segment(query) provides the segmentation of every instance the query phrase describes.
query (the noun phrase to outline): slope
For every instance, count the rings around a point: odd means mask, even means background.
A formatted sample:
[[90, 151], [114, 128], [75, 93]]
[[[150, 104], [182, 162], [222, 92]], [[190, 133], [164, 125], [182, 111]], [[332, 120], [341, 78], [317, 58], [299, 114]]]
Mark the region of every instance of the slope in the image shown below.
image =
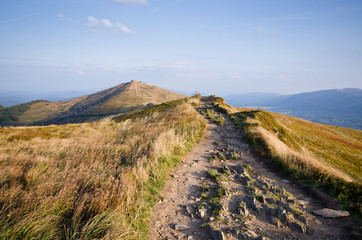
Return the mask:
[[148, 224], [149, 210], [156, 201], [160, 190], [164, 185], [168, 171], [179, 163], [181, 157], [190, 150], [195, 143], [199, 141], [205, 132], [206, 122], [192, 107], [200, 101], [196, 98], [186, 98], [174, 101], [161, 108], [157, 107], [139, 111], [138, 117], [127, 118], [128, 114], [122, 116], [128, 121], [105, 119], [98, 122], [40, 127], [18, 127], [0, 128], [0, 239], [145, 239]]
[[[108, 115], [115, 114], [124, 113], [169, 101], [186, 97], [182, 95], [151, 85], [139, 82], [133, 81], [126, 83], [89, 95], [76, 98], [66, 101], [53, 102], [45, 101], [36, 101], [7, 108], [0, 109], [0, 125], [6, 126], [11, 125], [39, 125], [58, 124], [84, 122], [94, 120]], [[17, 110], [20, 106], [21, 111]]]
[[[267, 161], [253, 154], [243, 138], [242, 131], [236, 131], [227, 116], [215, 107], [215, 103], [222, 103], [221, 99], [212, 96], [201, 98], [201, 105], [196, 109], [209, 120], [207, 135], [203, 141], [194, 148], [173, 172], [166, 184], [165, 188], [161, 193], [161, 199], [153, 210], [153, 218], [150, 223], [150, 239], [160, 240], [169, 239], [233, 239], [311, 239], [315, 238], [322, 239], [352, 239], [345, 229], [351, 226], [351, 219], [346, 217], [337, 219], [325, 219], [311, 214], [314, 210], [332, 206], [327, 206], [310, 191], [304, 189], [302, 185], [271, 168]], [[236, 111], [231, 107], [227, 107], [231, 111]], [[286, 213], [283, 218], [282, 211]]]
[[245, 109], [238, 113], [231, 114], [231, 118], [237, 126], [245, 131], [245, 135], [257, 152], [264, 156], [272, 159], [275, 165], [286, 173], [291, 175], [300, 180], [310, 182], [318, 182], [323, 188], [336, 195], [347, 208], [352, 208], [357, 212], [361, 213], [362, 179], [361, 165], [362, 161], [362, 131], [320, 124], [315, 123], [277, 113], [255, 110], [249, 110]]
[[236, 96], [230, 96], [226, 98], [227, 102], [237, 107], [254, 106], [263, 106], [271, 109], [271, 111], [290, 115], [296, 117], [306, 119], [314, 122], [334, 125], [362, 130], [362, 90], [355, 88], [347, 88], [345, 89], [338, 89], [326, 90], [289, 95], [283, 95], [279, 96], [274, 94], [247, 94]]

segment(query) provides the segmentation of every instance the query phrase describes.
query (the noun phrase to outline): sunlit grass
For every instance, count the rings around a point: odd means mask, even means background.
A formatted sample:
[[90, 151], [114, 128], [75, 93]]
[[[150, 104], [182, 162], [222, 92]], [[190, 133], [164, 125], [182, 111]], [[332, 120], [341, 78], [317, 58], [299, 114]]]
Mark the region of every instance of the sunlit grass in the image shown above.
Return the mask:
[[177, 165], [180, 160], [203, 135], [206, 127], [205, 121], [194, 109], [191, 104], [199, 99], [192, 99], [178, 102], [160, 110], [150, 111], [130, 118], [124, 117], [118, 122], [108, 119], [93, 123], [40, 127], [4, 128], [0, 129], [0, 239], [93, 239], [97, 238], [116, 239], [147, 239], [149, 210], [157, 200], [159, 191], [163, 188], [169, 169]]
[[281, 114], [257, 110], [233, 108], [224, 103], [218, 103], [218, 106], [228, 112], [237, 129], [243, 130], [245, 136], [251, 144], [256, 152], [271, 159], [276, 167], [304, 182], [315, 183], [330, 193], [335, 195], [342, 205], [346, 208], [360, 214], [362, 213], [362, 131], [319, 124], [288, 116]]

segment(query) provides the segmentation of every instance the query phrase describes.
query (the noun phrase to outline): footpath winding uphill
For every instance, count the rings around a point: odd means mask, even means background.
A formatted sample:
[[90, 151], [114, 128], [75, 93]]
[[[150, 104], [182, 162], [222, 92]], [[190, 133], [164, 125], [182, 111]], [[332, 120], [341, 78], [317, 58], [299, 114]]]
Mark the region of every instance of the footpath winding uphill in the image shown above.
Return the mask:
[[[349, 212], [337, 211], [326, 217], [317, 215], [317, 210], [335, 207], [333, 200], [327, 196], [300, 185], [292, 180], [285, 177], [271, 168], [269, 161], [253, 156], [243, 138], [243, 133], [235, 130], [231, 122], [224, 115], [225, 121], [224, 125], [216, 125], [210, 121], [205, 139], [194, 148], [174, 171], [161, 194], [162, 198], [154, 208], [150, 228], [150, 239], [199, 239], [204, 240], [235, 239], [350, 239], [348, 229], [351, 224], [351, 218], [343, 216]], [[204, 102], [200, 109], [210, 108], [207, 102]]]

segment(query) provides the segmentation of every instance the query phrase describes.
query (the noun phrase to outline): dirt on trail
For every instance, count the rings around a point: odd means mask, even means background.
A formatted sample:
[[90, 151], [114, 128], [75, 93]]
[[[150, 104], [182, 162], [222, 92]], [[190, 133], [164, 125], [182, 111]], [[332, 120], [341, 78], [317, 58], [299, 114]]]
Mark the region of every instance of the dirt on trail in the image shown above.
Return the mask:
[[[324, 239], [332, 240], [341, 239], [350, 239], [349, 230], [353, 224], [350, 217], [326, 218], [313, 214], [314, 210], [325, 208], [335, 208], [333, 200], [329, 197], [317, 191], [299, 184], [273, 169], [269, 160], [257, 157], [253, 154], [243, 138], [243, 133], [234, 129], [233, 125], [224, 115], [225, 121], [224, 125], [218, 125], [209, 121], [206, 136], [183, 160], [181, 164], [172, 172], [164, 189], [161, 193], [162, 198], [154, 208], [152, 214], [149, 239], [154, 240], [179, 239], [207, 240], [232, 239]], [[203, 102], [201, 108], [211, 108], [208, 103]]]

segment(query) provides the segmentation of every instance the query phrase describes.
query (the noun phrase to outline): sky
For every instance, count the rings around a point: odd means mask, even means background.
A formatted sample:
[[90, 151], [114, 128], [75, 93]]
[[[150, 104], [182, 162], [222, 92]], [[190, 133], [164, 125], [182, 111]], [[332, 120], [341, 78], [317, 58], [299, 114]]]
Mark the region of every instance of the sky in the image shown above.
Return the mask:
[[216, 94], [222, 96], [233, 94], [253, 92], [270, 92], [284, 94], [339, 88], [362, 88], [362, 1], [356, 0], [145, 0], [0, 0], [0, 91], [45, 92], [102, 90], [132, 80], [136, 80], [185, 93]]

